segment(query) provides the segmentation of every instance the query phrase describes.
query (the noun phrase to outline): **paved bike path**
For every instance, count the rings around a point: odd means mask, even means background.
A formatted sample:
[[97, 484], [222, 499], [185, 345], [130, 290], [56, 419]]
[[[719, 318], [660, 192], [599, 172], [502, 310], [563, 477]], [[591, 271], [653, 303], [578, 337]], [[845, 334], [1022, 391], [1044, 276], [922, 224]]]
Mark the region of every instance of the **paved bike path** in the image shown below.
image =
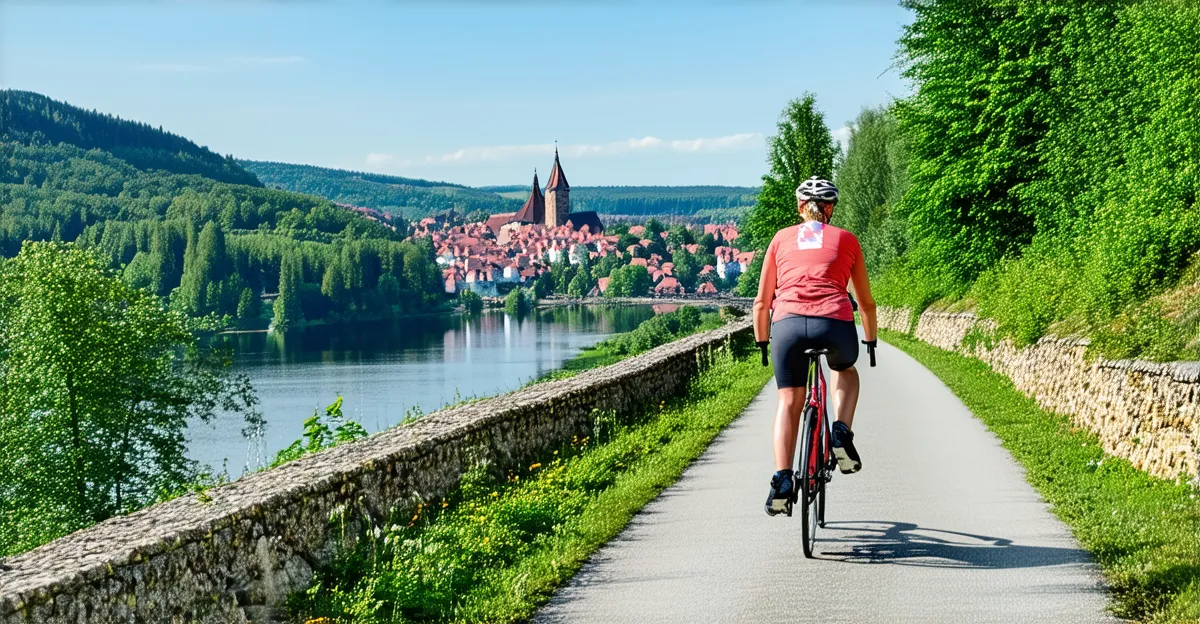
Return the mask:
[[601, 549], [534, 619], [534, 623], [781, 622], [927, 622], [1068, 623], [1117, 622], [1105, 610], [1107, 599], [1098, 569], [1021, 475], [1022, 470], [987, 430], [932, 373], [897, 349], [881, 343], [878, 368], [861, 367], [863, 389], [854, 431], [865, 469], [854, 475], [836, 475], [828, 491], [827, 528], [819, 530], [815, 561], [803, 558], [800, 542], [800, 515], [767, 517], [762, 509], [773, 467], [770, 443], [776, 390], [773, 381], [676, 484], [645, 508], [617, 538]]

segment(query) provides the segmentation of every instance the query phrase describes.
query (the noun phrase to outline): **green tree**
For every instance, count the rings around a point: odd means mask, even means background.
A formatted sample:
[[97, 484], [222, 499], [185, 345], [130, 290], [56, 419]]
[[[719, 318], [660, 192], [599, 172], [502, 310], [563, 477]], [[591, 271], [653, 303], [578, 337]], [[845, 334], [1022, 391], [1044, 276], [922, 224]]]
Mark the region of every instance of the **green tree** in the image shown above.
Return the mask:
[[639, 265], [628, 265], [612, 270], [609, 283], [604, 293], [606, 297], [635, 297], [645, 296], [654, 284], [646, 268]]
[[581, 267], [575, 274], [568, 286], [567, 295], [574, 297], [583, 297], [590, 291], [594, 284], [590, 277], [590, 272], [585, 268]]
[[505, 299], [505, 312], [514, 316], [520, 316], [526, 314], [531, 308], [531, 301], [524, 289], [518, 287], [509, 292]]
[[226, 277], [228, 269], [224, 232], [216, 222], [208, 221], [196, 240], [194, 248], [185, 257], [185, 264], [178, 295], [181, 299], [182, 310], [191, 315], [203, 315], [213, 312], [218, 312], [219, 295], [212, 295], [214, 291], [213, 284], [221, 281]]
[[550, 273], [554, 282], [554, 292], [561, 294], [565, 294], [569, 284], [574, 275], [574, 271], [573, 266], [569, 264], [566, 252], [564, 251], [559, 254], [558, 260], [552, 263]]
[[691, 229], [681, 225], [673, 226], [668, 232], [667, 245], [673, 249], [679, 249], [684, 246], [696, 243], [694, 235]]
[[684, 287], [690, 290], [694, 290], [698, 281], [698, 274], [702, 267], [699, 263], [696, 256], [686, 251], [686, 249], [681, 249], [673, 254], [673, 274]]
[[150, 255], [153, 264], [152, 268], [150, 288], [157, 294], [161, 296], [167, 296], [173, 288], [177, 286], [179, 278], [176, 253], [171, 244], [171, 233], [166, 227], [154, 227]]
[[349, 307], [348, 294], [349, 290], [346, 284], [346, 277], [342, 269], [343, 263], [340, 257], [335, 257], [327, 266], [321, 283], [321, 293], [330, 299], [337, 311], [346, 311]]
[[389, 306], [394, 306], [399, 304], [401, 299], [402, 293], [400, 285], [395, 276], [388, 272], [380, 277], [377, 287], [381, 298], [384, 303]]
[[613, 270], [621, 265], [620, 259], [614, 254], [611, 253], [600, 258], [592, 268], [592, 279], [595, 280], [609, 276]]
[[538, 275], [534, 283], [534, 293], [539, 298], [545, 298], [554, 293], [554, 279], [550, 271], [545, 271]]
[[854, 232], [861, 241], [867, 266], [873, 277], [882, 273], [907, 249], [907, 218], [897, 207], [908, 187], [908, 168], [907, 145], [894, 114], [887, 107], [864, 109], [851, 125], [848, 147], [836, 170], [835, 181], [841, 193], [833, 224]]
[[301, 292], [302, 288], [301, 260], [295, 252], [284, 255], [280, 267], [279, 292], [273, 306], [273, 330], [282, 332], [300, 326], [304, 320], [300, 305]]
[[745, 272], [738, 276], [734, 289], [735, 294], [742, 297], [755, 297], [758, 293], [760, 277], [765, 256], [765, 252], [761, 251], [756, 253], [751, 263]]
[[237, 309], [237, 317], [243, 319], [251, 319], [258, 318], [262, 312], [261, 299], [248, 287], [242, 289], [239, 298]]
[[801, 182], [814, 175], [827, 179], [831, 177], [834, 159], [839, 150], [825, 122], [823, 114], [816, 109], [815, 95], [806, 94], [801, 98], [790, 101], [781, 114], [776, 134], [769, 139], [769, 173], [763, 176], [763, 185], [755, 205], [746, 218], [744, 229], [755, 247], [764, 250], [778, 230], [799, 223], [799, 214], [795, 197], [795, 190]]
[[153, 257], [145, 252], [138, 252], [131, 261], [122, 271], [122, 279], [128, 284], [136, 288], [143, 289], [147, 289], [151, 287], [153, 280]]
[[470, 290], [464, 290], [459, 295], [459, 302], [463, 309], [468, 314], [475, 315], [480, 313], [483, 308], [483, 301], [480, 295]]
[[195, 477], [197, 466], [186, 457], [185, 434], [189, 421], [210, 421], [218, 410], [242, 412], [254, 423], [261, 424], [254, 409], [255, 399], [246, 378], [231, 375], [191, 331], [197, 328], [178, 312], [166, 310], [152, 293], [124, 284], [101, 257], [71, 244], [27, 243], [18, 256], [0, 266], [0, 359], [4, 383], [0, 385], [0, 535], [0, 553], [19, 551], [151, 502], [164, 491], [175, 490]]

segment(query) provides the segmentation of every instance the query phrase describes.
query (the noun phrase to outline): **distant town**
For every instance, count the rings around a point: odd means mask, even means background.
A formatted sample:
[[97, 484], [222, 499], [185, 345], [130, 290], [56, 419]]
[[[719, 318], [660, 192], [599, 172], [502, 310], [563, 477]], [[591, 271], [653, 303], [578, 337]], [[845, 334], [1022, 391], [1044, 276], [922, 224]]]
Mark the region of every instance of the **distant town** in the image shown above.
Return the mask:
[[[607, 273], [618, 266], [644, 266], [651, 285], [645, 294], [668, 295], [696, 294], [713, 295], [732, 286], [754, 259], [754, 251], [741, 251], [733, 245], [740, 235], [734, 225], [675, 226], [685, 231], [675, 238], [665, 229], [656, 232], [644, 225], [620, 225], [618, 230], [608, 232], [596, 211], [571, 212], [570, 187], [556, 150], [554, 163], [544, 191], [535, 172], [527, 201], [518, 212], [494, 214], [484, 221], [456, 224], [451, 213], [427, 217], [416, 222], [413, 237], [431, 239], [447, 294], [456, 295], [468, 290], [484, 297], [499, 297], [516, 286], [531, 284], [562, 261], [572, 266], [608, 265]], [[708, 261], [680, 276], [674, 258], [679, 255]], [[604, 295], [611, 279], [606, 275], [598, 277], [583, 296], [592, 297]]]

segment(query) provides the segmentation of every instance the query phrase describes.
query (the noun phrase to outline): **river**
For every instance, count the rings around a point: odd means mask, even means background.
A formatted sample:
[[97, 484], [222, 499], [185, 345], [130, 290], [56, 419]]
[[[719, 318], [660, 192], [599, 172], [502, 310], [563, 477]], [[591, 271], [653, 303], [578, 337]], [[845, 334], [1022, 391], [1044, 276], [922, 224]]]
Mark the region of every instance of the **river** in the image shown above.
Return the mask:
[[282, 336], [264, 333], [233, 334], [234, 368], [252, 380], [266, 424], [261, 441], [249, 441], [241, 435], [245, 424], [241, 415], [222, 415], [210, 423], [192, 423], [188, 431], [189, 457], [220, 470], [224, 462], [230, 477], [237, 477], [260, 457], [268, 459], [302, 435], [303, 421], [342, 395], [344, 414], [373, 432], [395, 425], [415, 409], [428, 412], [465, 398], [488, 396], [512, 390], [556, 368], [588, 347], [613, 334], [628, 331], [657, 312], [676, 307], [643, 305], [618, 307], [578, 306], [541, 309], [520, 319], [492, 309], [476, 317], [452, 314], [408, 318], [393, 322], [311, 327]]

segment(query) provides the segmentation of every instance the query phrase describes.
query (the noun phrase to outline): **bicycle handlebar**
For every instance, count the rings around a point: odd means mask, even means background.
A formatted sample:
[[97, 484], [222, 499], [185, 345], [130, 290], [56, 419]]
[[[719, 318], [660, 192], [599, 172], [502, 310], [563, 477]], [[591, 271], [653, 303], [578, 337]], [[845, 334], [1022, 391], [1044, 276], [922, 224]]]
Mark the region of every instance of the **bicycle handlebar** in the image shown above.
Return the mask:
[[866, 345], [869, 358], [870, 367], [876, 367], [876, 354], [877, 340], [863, 340], [862, 343]]

